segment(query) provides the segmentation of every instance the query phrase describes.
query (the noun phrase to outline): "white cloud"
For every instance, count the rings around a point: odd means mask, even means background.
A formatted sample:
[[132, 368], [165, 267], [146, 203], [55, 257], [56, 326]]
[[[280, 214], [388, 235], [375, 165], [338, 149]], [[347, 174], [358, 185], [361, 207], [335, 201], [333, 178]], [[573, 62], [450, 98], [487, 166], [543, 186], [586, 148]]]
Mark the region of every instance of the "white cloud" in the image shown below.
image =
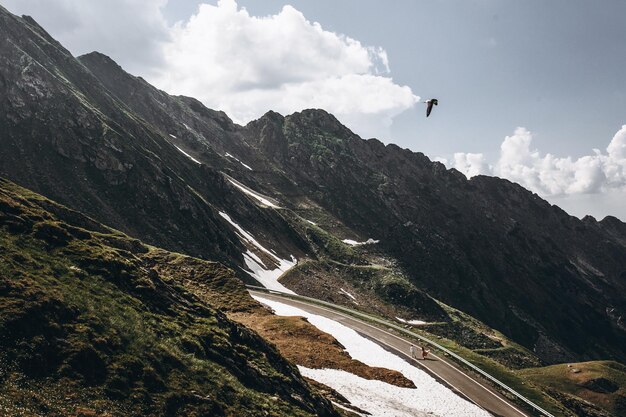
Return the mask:
[[75, 0], [4, 0], [3, 4], [13, 13], [30, 15], [56, 39], [76, 56], [96, 50], [110, 56], [130, 72], [145, 71], [162, 63], [162, 43], [168, 40], [169, 30], [161, 11], [168, 0], [117, 0], [97, 1]]
[[488, 165], [483, 154], [481, 153], [455, 153], [453, 166], [458, 170], [463, 173], [468, 177], [472, 177], [489, 171], [491, 169]]
[[[596, 216], [603, 217], [602, 213], [606, 214], [608, 208], [608, 213], [624, 218], [624, 209], [618, 211], [615, 202], [626, 197], [626, 124], [614, 136], [603, 154], [599, 149], [593, 149], [593, 154], [574, 159], [570, 157], [558, 157], [548, 153], [543, 155], [537, 150], [531, 148], [532, 134], [526, 128], [518, 127], [512, 136], [506, 136], [502, 144], [499, 158], [493, 167], [487, 165], [483, 154], [455, 153], [452, 166], [470, 177], [480, 174], [494, 175], [514, 181], [542, 196], [558, 202], [573, 212], [580, 214], [574, 202], [584, 205], [585, 209], [590, 209], [594, 200], [599, 208], [593, 210]], [[581, 197], [586, 194], [595, 194], [593, 198]], [[568, 198], [568, 196], [579, 196], [575, 198]]]
[[349, 37], [324, 30], [319, 23], [308, 21], [302, 13], [288, 5], [275, 15], [260, 17], [251, 16], [245, 9], [239, 8], [234, 0], [220, 0], [217, 5], [202, 4], [195, 15], [186, 22], [177, 23], [171, 30], [171, 42], [164, 47], [165, 64], [158, 75], [149, 80], [168, 92], [196, 97], [209, 107], [223, 110], [239, 123], [245, 123], [260, 116], [270, 109], [286, 114], [308, 108], [325, 108], [358, 133], [366, 135], [385, 134], [394, 116], [413, 106], [418, 100], [409, 87], [396, 85], [388, 76], [389, 66], [387, 53], [381, 47], [368, 47]]
[[610, 214], [626, 222], [626, 206], [624, 203], [626, 200], [626, 189], [621, 189], [609, 189], [603, 192], [594, 194], [573, 194], [547, 197], [550, 203], [558, 205], [567, 212], [580, 218], [589, 215], [593, 216], [599, 220]]
[[110, 56], [129, 72], [140, 75], [167, 92], [195, 97], [211, 108], [223, 110], [237, 122], [246, 123], [270, 110], [287, 114], [307, 108], [322, 108], [332, 113], [354, 131], [364, 136], [388, 137], [393, 117], [410, 108], [420, 99], [408, 87], [395, 84], [389, 76], [389, 58], [382, 47], [366, 46], [347, 36], [324, 30], [319, 23], [308, 21], [302, 13], [288, 5], [275, 15], [260, 17], [252, 16], [234, 0], [220, 0], [216, 5], [202, 4], [188, 20], [169, 27], [162, 11], [168, 0], [119, 0], [97, 1], [75, 0], [5, 0], [6, 6], [15, 13], [32, 15], [38, 22], [75, 55], [97, 50]]

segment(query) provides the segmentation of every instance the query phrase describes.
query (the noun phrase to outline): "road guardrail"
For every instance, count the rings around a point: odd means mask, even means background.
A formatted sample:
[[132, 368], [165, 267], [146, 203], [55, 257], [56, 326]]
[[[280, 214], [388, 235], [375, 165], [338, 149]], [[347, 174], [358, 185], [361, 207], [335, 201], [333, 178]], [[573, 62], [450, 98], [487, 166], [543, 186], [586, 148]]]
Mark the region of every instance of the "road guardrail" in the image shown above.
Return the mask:
[[409, 336], [417, 338], [439, 349], [483, 376], [531, 407], [542, 415], [548, 417], [556, 417], [547, 411], [504, 383], [462, 357], [436, 342], [428, 338], [410, 331], [400, 326], [382, 319], [345, 307], [310, 297], [278, 291], [259, 286], [246, 285], [247, 288], [256, 291], [279, 295], [284, 297], [303, 301], [307, 301], [328, 307], [335, 310], [372, 321], [391, 328]]

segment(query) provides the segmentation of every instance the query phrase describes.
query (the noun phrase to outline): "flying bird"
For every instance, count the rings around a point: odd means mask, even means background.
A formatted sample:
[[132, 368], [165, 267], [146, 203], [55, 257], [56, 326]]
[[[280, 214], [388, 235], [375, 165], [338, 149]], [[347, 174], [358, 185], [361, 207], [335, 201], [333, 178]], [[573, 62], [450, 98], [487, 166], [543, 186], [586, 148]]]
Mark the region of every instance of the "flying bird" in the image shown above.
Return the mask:
[[426, 117], [427, 117], [430, 115], [433, 108], [433, 105], [438, 105], [438, 100], [434, 98], [432, 99], [430, 99], [424, 102], [425, 103], [427, 104]]

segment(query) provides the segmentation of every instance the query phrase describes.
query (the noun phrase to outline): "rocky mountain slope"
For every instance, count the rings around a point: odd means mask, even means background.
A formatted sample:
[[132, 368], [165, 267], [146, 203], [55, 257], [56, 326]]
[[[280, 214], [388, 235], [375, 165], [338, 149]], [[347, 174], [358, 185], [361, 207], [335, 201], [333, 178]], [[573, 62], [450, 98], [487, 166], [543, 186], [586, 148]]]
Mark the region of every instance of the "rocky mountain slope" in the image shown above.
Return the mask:
[[626, 249], [623, 223], [611, 216], [599, 222], [589, 217], [581, 221], [519, 186], [502, 179], [481, 176], [468, 180], [460, 173], [431, 162], [424, 155], [390, 145], [386, 146], [374, 139], [364, 141], [339, 124], [334, 117], [321, 111], [306, 111], [282, 118], [271, 114], [247, 126], [249, 141], [257, 140], [259, 152], [264, 150], [262, 143], [283, 140], [288, 151], [280, 166], [297, 183], [303, 195], [314, 196], [316, 202], [339, 219], [362, 239], [373, 237], [381, 241], [379, 246], [402, 262], [412, 283], [437, 298], [477, 317], [533, 350], [549, 362], [584, 356], [624, 358], [625, 328], [623, 320], [626, 289]]
[[[30, 18], [19, 18], [0, 8], [0, 52], [2, 56], [0, 118], [2, 145], [0, 149], [0, 172], [15, 181], [152, 244], [193, 255], [222, 261], [231, 264], [243, 264], [242, 253], [245, 249], [229, 224], [217, 213], [226, 207], [230, 215], [243, 223], [249, 218], [260, 224], [265, 218], [268, 223], [268, 236], [274, 238], [273, 231], [283, 237], [286, 226], [271, 212], [260, 210], [232, 186], [219, 171], [228, 159], [209, 165], [195, 163], [172, 143], [170, 136], [141, 118], [109, 92], [97, 78]], [[275, 249], [283, 256], [302, 254], [297, 243], [281, 239], [290, 250]]]
[[[219, 297], [233, 312], [260, 308], [230, 271], [220, 264], [191, 258], [151, 247], [5, 180], [0, 178], [0, 365], [0, 415], [19, 415], [76, 416], [106, 415], [117, 416], [133, 415], [290, 416], [337, 416], [329, 401], [313, 393], [296, 368], [256, 333], [226, 317], [211, 300]], [[190, 291], [181, 284], [191, 280], [205, 291]]]
[[[187, 254], [226, 262], [242, 278], [252, 283], [249, 250], [270, 270], [279, 265], [261, 246], [284, 260], [293, 256], [301, 261], [284, 280], [284, 284], [304, 294], [337, 297], [340, 288], [358, 298], [371, 300], [369, 308], [391, 316], [397, 313], [429, 320], [445, 320], [446, 314], [434, 298], [473, 315], [535, 353], [546, 362], [594, 358], [626, 360], [626, 328], [622, 318], [626, 309], [626, 225], [615, 218], [578, 220], [517, 185], [501, 179], [486, 177], [467, 178], [422, 155], [374, 139], [362, 140], [323, 110], [309, 110], [287, 116], [271, 112], [246, 126], [237, 126], [223, 113], [207, 109], [195, 99], [169, 95], [128, 74], [109, 58], [95, 52], [75, 59], [30, 18], [18, 18], [0, 8], [0, 133], [0, 174], [147, 242]], [[380, 242], [356, 247], [342, 242], [343, 238], [363, 242], [370, 237]], [[255, 246], [233, 223], [260, 243]]]
[[[344, 237], [377, 238], [385, 252], [400, 260], [412, 283], [437, 298], [472, 314], [530, 348], [550, 362], [576, 357], [623, 357], [619, 347], [625, 341], [623, 323], [619, 321], [623, 311], [626, 267], [624, 225], [613, 217], [597, 222], [590, 218], [580, 221], [515, 184], [495, 178], [478, 177], [468, 181], [462, 174], [431, 162], [425, 156], [371, 139], [364, 141], [345, 128], [331, 115], [317, 109], [284, 117], [272, 112], [242, 128], [236, 127], [222, 115], [205, 109], [191, 99], [171, 97], [124, 73], [108, 59], [98, 54], [91, 54], [80, 58], [102, 81], [109, 90], [144, 118], [166, 131], [177, 124], [172, 116], [166, 118], [157, 111], [164, 102], [169, 115], [176, 115], [175, 100], [183, 100], [196, 106], [190, 112], [213, 126], [178, 135], [186, 138], [186, 148], [210, 165], [205, 148], [235, 155], [255, 169], [247, 170], [235, 165], [228, 173], [253, 188], [274, 196], [303, 217], [322, 220], [327, 217], [346, 226]], [[588, 350], [590, 337], [595, 341], [593, 351]], [[565, 322], [577, 324], [563, 332]], [[214, 129], [218, 123], [223, 127], [217, 134]], [[327, 224], [320, 225], [342, 235]]]

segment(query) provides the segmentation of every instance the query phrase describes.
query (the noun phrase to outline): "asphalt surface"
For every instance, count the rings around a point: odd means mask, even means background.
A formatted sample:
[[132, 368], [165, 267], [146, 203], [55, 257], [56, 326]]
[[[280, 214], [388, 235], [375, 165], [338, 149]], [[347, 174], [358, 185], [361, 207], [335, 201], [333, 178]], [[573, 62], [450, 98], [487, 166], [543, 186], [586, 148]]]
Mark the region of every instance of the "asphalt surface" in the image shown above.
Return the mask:
[[[517, 417], [529, 416], [488, 385], [485, 381], [474, 376], [469, 376], [455, 364], [445, 358], [430, 352], [426, 360], [411, 358], [409, 349], [411, 342], [402, 337], [348, 315], [320, 306], [270, 293], [248, 290], [253, 294], [299, 308], [314, 314], [326, 317], [341, 323], [380, 345], [389, 351], [401, 357], [415, 366], [425, 371], [459, 395], [484, 409], [495, 416]], [[418, 354], [421, 353], [418, 346]]]

